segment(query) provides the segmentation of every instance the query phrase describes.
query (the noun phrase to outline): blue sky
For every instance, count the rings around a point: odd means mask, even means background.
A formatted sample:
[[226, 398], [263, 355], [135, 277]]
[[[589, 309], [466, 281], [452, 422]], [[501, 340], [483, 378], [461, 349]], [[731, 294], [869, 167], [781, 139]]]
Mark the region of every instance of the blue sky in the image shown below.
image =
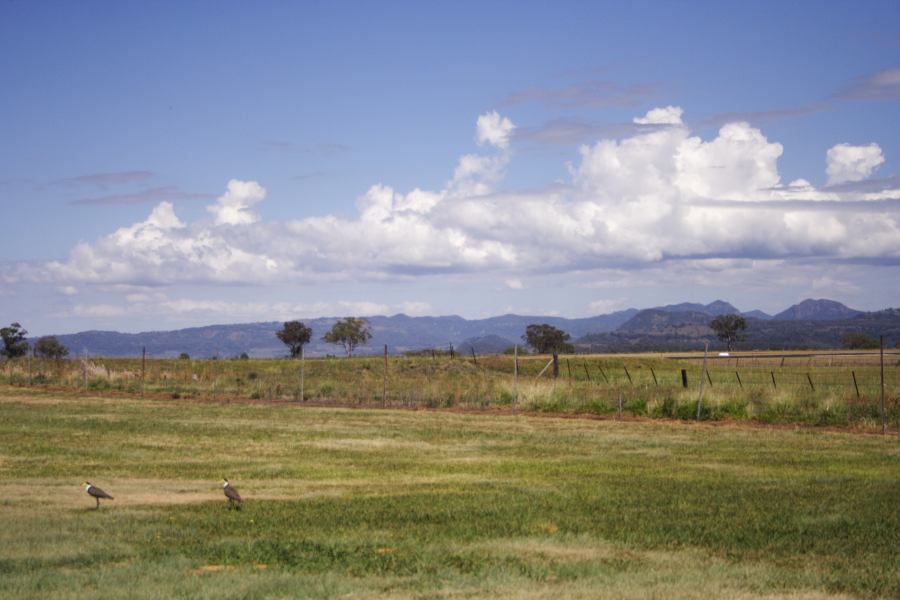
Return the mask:
[[90, 329], [162, 329], [209, 323], [377, 313], [492, 315], [508, 312], [578, 316], [683, 301], [729, 300], [740, 308], [778, 311], [805, 297], [829, 297], [865, 310], [897, 305], [900, 255], [900, 6], [895, 2], [663, 2], [245, 3], [40, 3], [0, 2], [0, 194], [6, 226], [0, 240], [0, 321], [19, 321], [35, 334]]

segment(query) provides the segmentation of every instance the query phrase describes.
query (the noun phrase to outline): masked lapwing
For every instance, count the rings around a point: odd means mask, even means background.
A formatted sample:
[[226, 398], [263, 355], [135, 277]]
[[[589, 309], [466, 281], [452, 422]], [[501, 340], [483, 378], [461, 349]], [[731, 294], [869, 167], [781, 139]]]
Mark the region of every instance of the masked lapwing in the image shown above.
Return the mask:
[[223, 480], [224, 482], [223, 489], [224, 493], [228, 500], [230, 506], [235, 506], [240, 507], [242, 500], [241, 496], [235, 488], [231, 486], [227, 478]]
[[100, 498], [106, 499], [113, 500], [113, 497], [108, 494], [103, 490], [93, 485], [89, 482], [84, 482], [85, 492], [96, 500], [96, 509], [99, 509], [100, 505]]

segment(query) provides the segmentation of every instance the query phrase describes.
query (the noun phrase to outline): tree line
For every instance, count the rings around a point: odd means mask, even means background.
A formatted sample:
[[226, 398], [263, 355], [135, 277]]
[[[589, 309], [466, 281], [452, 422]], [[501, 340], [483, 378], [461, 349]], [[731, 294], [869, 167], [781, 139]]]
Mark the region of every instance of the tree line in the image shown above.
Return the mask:
[[[36, 358], [64, 359], [69, 353], [69, 349], [59, 342], [55, 336], [42, 336], [30, 345], [26, 337], [28, 332], [17, 321], [0, 329], [0, 339], [3, 345], [0, 349], [0, 356], [10, 359], [27, 356], [29, 349]], [[357, 348], [366, 344], [372, 337], [371, 327], [365, 318], [346, 317], [337, 321], [321, 339], [328, 343], [341, 346], [349, 359]], [[551, 325], [545, 323], [528, 325], [522, 339], [536, 354], [562, 354], [575, 352], [569, 334]], [[735, 314], [716, 316], [708, 325], [731, 352], [737, 343], [746, 339], [742, 333], [748, 327], [745, 318]], [[290, 358], [302, 357], [304, 346], [312, 340], [313, 330], [299, 320], [284, 322], [282, 329], [276, 332], [276, 336], [288, 347]], [[870, 349], [879, 347], [879, 341], [865, 334], [852, 332], [844, 334], [841, 339], [842, 347], [848, 349]], [[189, 354], [181, 353], [180, 359], [189, 359]], [[250, 358], [245, 352], [239, 356], [244, 359]]]
[[0, 328], [0, 337], [4, 346], [0, 350], [0, 354], [8, 359], [26, 356], [30, 348], [34, 356], [55, 359], [61, 359], [69, 354], [68, 348], [61, 344], [55, 336], [44, 336], [36, 340], [32, 347], [29, 344], [26, 337], [28, 333], [17, 321], [6, 327]]

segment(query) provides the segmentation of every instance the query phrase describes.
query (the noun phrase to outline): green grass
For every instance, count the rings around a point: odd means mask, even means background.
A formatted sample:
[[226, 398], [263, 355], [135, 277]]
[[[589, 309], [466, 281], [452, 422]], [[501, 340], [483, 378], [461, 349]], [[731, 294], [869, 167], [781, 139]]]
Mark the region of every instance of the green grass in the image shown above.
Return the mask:
[[[460, 414], [444, 412], [317, 408], [283, 405], [86, 397], [0, 387], [0, 594], [4, 597], [79, 598], [83, 597], [190, 598], [292, 597], [415, 598], [512, 597], [516, 598], [897, 597], [900, 593], [900, 564], [896, 547], [900, 534], [900, 446], [896, 437], [793, 430]], [[79, 484], [87, 478], [117, 498], [96, 511]], [[229, 510], [218, 482], [227, 475], [247, 499], [242, 510]]]
[[[476, 363], [471, 358], [389, 357], [385, 381], [385, 363], [381, 357], [305, 360], [304, 385], [301, 395], [299, 362], [295, 360], [148, 360], [143, 368], [140, 359], [93, 359], [60, 361], [20, 359], [2, 364], [0, 384], [45, 387], [59, 386], [105, 394], [140, 393], [177, 399], [241, 399], [363, 406], [412, 407], [510, 408], [514, 402], [520, 410], [605, 415], [618, 413], [620, 397], [624, 414], [657, 418], [694, 419], [702, 370], [699, 360], [674, 361], [658, 355], [561, 356], [559, 379], [535, 378], [547, 362], [546, 356], [528, 356], [520, 358], [518, 383], [514, 383], [512, 356], [482, 356]], [[774, 354], [769, 358], [732, 358], [710, 361], [701, 413], [703, 419], [832, 426], [874, 431], [881, 429], [880, 373], [875, 355], [796, 357]], [[888, 429], [900, 430], [900, 368], [889, 358], [885, 374], [885, 415]], [[682, 387], [681, 369], [687, 371], [688, 388]]]

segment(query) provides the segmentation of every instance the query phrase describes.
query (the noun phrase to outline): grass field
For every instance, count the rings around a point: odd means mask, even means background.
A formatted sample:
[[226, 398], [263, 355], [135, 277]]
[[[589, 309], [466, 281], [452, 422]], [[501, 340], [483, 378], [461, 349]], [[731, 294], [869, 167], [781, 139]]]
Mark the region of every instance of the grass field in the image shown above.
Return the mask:
[[[0, 390], [0, 596], [20, 598], [239, 598], [243, 597], [352, 598], [594, 598], [819, 598], [900, 596], [900, 442], [897, 437], [827, 432], [822, 430], [717, 426], [676, 422], [586, 420], [445, 412], [325, 408], [286, 404], [104, 397], [4, 386]], [[87, 478], [116, 497], [97, 512], [79, 484]], [[227, 476], [247, 499], [242, 510], [229, 510], [219, 484]]]
[[[547, 356], [523, 356], [518, 362], [518, 379], [514, 378], [514, 357], [501, 355], [474, 357], [457, 355], [455, 361], [446, 356], [327, 358], [305, 360], [302, 385], [298, 360], [197, 360], [92, 358], [57, 361], [20, 358], [0, 364], [0, 384], [59, 387], [105, 393], [143, 393], [176, 399], [257, 399], [278, 402], [306, 401], [319, 404], [421, 408], [492, 408], [608, 416], [620, 413], [632, 416], [695, 419], [701, 377], [705, 380], [701, 419], [836, 426], [872, 431], [881, 431], [881, 376], [878, 353], [820, 353], [814, 356], [804, 353], [760, 353], [750, 357], [713, 358], [702, 377], [702, 353], [674, 360], [659, 354], [627, 355], [573, 355], [560, 357], [560, 378], [538, 377], [548, 360]], [[885, 364], [885, 416], [888, 429], [900, 430], [900, 354], [887, 354]], [[682, 369], [689, 385], [683, 387]]]

